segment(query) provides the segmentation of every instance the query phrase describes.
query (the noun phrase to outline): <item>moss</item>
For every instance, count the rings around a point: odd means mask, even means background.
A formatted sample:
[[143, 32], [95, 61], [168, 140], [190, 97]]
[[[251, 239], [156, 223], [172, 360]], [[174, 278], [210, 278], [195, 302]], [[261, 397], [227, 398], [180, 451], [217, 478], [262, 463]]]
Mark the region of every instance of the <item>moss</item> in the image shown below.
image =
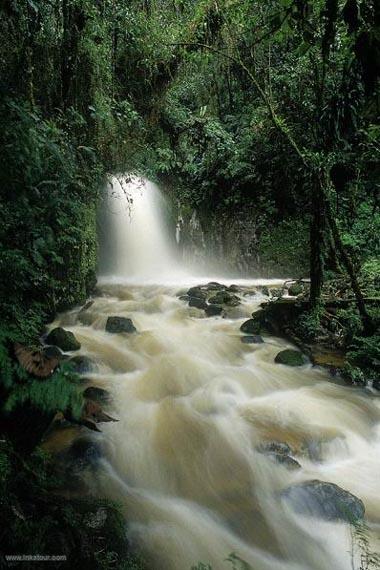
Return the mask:
[[306, 360], [302, 353], [296, 350], [290, 349], [285, 349], [277, 354], [275, 358], [276, 363], [294, 367], [297, 366], [301, 366], [305, 364]]
[[278, 224], [270, 227], [262, 233], [259, 241], [258, 248], [260, 255], [260, 267], [270, 275], [290, 277], [303, 277], [309, 274], [309, 231], [308, 224], [302, 220], [293, 219], [283, 221]]
[[67, 331], [61, 327], [57, 327], [52, 330], [48, 335], [46, 339], [47, 344], [51, 344], [56, 346], [65, 351], [72, 351], [79, 350], [82, 346], [71, 331]]

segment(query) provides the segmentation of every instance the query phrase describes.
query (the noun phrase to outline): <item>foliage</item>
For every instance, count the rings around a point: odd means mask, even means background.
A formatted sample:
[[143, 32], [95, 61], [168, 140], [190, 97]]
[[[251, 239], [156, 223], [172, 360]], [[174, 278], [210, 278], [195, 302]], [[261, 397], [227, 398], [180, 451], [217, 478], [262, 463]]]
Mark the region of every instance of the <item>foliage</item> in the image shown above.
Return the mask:
[[[64, 482], [53, 468], [49, 455], [38, 448], [27, 458], [22, 457], [6, 439], [0, 443], [0, 506], [1, 534], [0, 563], [6, 567], [5, 555], [19, 554], [38, 555], [60, 555], [67, 557], [65, 561], [56, 563], [57, 567], [75, 567], [126, 570], [143, 570], [143, 564], [129, 552], [125, 537], [126, 530], [124, 518], [118, 505], [109, 501], [92, 498], [74, 499], [62, 499], [57, 492]], [[35, 566], [36, 562], [23, 562], [27, 569]], [[104, 553], [104, 540], [109, 548]]]

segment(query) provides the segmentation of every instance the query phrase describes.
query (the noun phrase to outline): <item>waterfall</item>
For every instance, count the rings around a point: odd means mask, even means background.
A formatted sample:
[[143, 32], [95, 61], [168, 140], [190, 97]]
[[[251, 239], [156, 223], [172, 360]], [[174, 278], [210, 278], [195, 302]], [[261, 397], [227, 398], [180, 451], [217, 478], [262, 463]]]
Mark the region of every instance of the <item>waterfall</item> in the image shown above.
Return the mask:
[[168, 215], [168, 208], [164, 197], [157, 186], [146, 179], [135, 176], [113, 176], [110, 181], [107, 188], [106, 204], [102, 216], [103, 232], [101, 248], [101, 273], [123, 278], [139, 280], [151, 280], [167, 278], [179, 272], [175, 249], [175, 227], [171, 235], [169, 230]]

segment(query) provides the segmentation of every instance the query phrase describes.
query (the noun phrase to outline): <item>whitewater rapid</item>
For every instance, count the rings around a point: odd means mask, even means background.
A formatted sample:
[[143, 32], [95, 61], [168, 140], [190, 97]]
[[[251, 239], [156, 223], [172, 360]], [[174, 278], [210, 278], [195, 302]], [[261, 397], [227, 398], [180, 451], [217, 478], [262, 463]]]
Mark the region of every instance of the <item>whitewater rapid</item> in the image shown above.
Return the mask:
[[[84, 312], [77, 309], [60, 316], [56, 323], [72, 331], [82, 345], [81, 353], [94, 362], [94, 370], [86, 376], [91, 384], [106, 389], [112, 396], [111, 414], [119, 418], [117, 423], [104, 425], [98, 438], [103, 448], [102, 467], [97, 475], [97, 491], [119, 501], [123, 506], [131, 537], [155, 570], [189, 570], [200, 562], [211, 565], [214, 570], [225, 570], [232, 567], [226, 558], [234, 552], [254, 570], [349, 570], [360, 554], [352, 540], [352, 529], [345, 523], [328, 522], [294, 513], [282, 497], [282, 491], [294, 483], [315, 479], [335, 483], [359, 497], [365, 503], [371, 547], [376, 548], [379, 534], [380, 500], [378, 481], [380, 470], [380, 411], [378, 401], [367, 394], [334, 381], [326, 371], [307, 364], [296, 369], [274, 363], [275, 354], [290, 344], [280, 338], [264, 336], [264, 343], [251, 345], [241, 343], [240, 325], [264, 300], [256, 288], [260, 280], [239, 280], [241, 305], [227, 309], [225, 317], [206, 318], [203, 310], [189, 307], [180, 297], [191, 286], [213, 280], [212, 276], [202, 279], [178, 272], [162, 227], [146, 205], [150, 200], [144, 195], [133, 242], [116, 241], [117, 258], [111, 272], [101, 278], [92, 305]], [[301, 468], [292, 471], [259, 451], [260, 445], [274, 441], [288, 443]], [[108, 316], [130, 317], [138, 330], [136, 334], [111, 334], [104, 331]], [[119, 229], [126, 236], [131, 235], [123, 220]], [[154, 259], [163, 262], [150, 273]], [[141, 252], [142, 245], [150, 251]]]

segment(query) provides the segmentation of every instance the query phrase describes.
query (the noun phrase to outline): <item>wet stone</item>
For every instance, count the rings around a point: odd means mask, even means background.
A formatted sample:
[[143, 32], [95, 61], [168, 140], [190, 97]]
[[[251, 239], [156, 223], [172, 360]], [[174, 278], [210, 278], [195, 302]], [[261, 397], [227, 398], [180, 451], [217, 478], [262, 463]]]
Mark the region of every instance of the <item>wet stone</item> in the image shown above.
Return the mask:
[[110, 401], [111, 397], [109, 392], [101, 388], [93, 386], [89, 386], [91, 387], [86, 388], [83, 393], [84, 398], [100, 403], [106, 403]]
[[351, 493], [332, 483], [315, 480], [311, 480], [302, 483], [293, 485], [283, 491], [282, 496], [295, 512], [305, 515], [313, 517], [321, 518], [328, 521], [344, 521], [352, 524], [364, 518], [365, 510], [363, 502]]
[[197, 297], [190, 297], [188, 303], [190, 307], [194, 307], [200, 309], [205, 309], [207, 308], [207, 304], [205, 300], [205, 299]]
[[285, 349], [277, 354], [275, 358], [275, 363], [295, 367], [304, 365], [307, 361], [305, 356], [300, 352], [296, 350], [292, 349]]
[[218, 316], [222, 314], [223, 312], [223, 307], [216, 305], [207, 305], [205, 309], [205, 312], [208, 317], [214, 316]]
[[253, 319], [249, 319], [242, 324], [240, 328], [240, 331], [246, 334], [253, 335], [257, 335], [261, 332], [261, 327], [260, 322], [256, 319], [251, 318]]
[[81, 345], [72, 332], [66, 330], [61, 327], [56, 327], [47, 335], [46, 340], [46, 344], [58, 346], [63, 352], [79, 350], [81, 347]]
[[193, 287], [188, 290], [187, 295], [191, 298], [197, 298], [205, 300], [207, 296], [207, 293], [199, 287]]
[[136, 332], [136, 329], [133, 323], [132, 319], [124, 317], [112, 316], [108, 318], [106, 324], [106, 331], [110, 333], [127, 333], [131, 334]]
[[263, 338], [259, 335], [247, 335], [242, 337], [241, 338], [241, 342], [244, 344], [259, 344], [264, 343], [264, 342]]
[[85, 374], [94, 370], [96, 367], [93, 361], [88, 357], [84, 355], [78, 355], [69, 359], [69, 363], [73, 366], [74, 370], [77, 374]]

